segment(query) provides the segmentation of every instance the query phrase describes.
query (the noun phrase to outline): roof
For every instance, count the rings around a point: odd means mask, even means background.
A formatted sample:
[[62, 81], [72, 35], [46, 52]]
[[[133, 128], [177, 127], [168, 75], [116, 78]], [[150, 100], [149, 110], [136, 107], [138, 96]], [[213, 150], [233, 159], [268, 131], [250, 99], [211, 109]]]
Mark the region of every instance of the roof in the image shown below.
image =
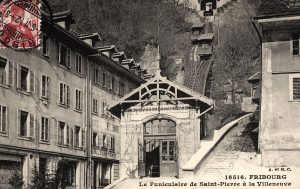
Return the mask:
[[195, 28], [203, 28], [205, 24], [206, 23], [200, 22], [202, 23], [196, 23], [192, 25], [192, 29]]
[[199, 41], [204, 40], [212, 40], [214, 36], [214, 33], [204, 33], [206, 34], [201, 34], [198, 39]]
[[51, 22], [51, 20], [48, 13], [42, 12], [42, 28], [41, 26], [42, 31], [52, 30], [50, 34], [55, 35], [56, 38], [60, 40], [70, 40], [69, 46], [70, 45], [80, 48], [83, 51], [89, 55], [89, 57], [97, 62], [101, 63], [103, 62], [122, 74], [125, 74], [132, 80], [139, 83], [144, 83], [145, 81], [144, 79], [131, 72], [127, 69], [121, 65], [115, 62], [108, 57], [103, 55], [104, 54], [99, 53], [97, 49], [89, 45], [82, 40], [76, 35], [72, 32], [68, 31], [58, 24], [54, 22]]
[[[151, 79], [134, 90], [126, 95], [117, 102], [112, 105], [109, 110], [112, 114], [120, 118], [121, 116], [121, 112], [127, 109], [140, 103], [150, 102], [149, 98], [158, 94], [164, 94], [170, 96], [169, 100], [163, 99], [158, 99], [163, 101], [183, 101], [187, 104], [193, 105], [197, 102], [208, 108], [214, 105], [214, 101], [211, 99], [197, 92], [190, 89], [185, 86], [169, 81], [166, 77], [161, 76], [161, 71], [159, 70], [156, 74], [154, 78]], [[153, 102], [157, 102], [157, 99], [153, 100]]]
[[83, 40], [86, 39], [90, 39], [88, 38], [98, 41], [102, 40], [101, 39], [100, 35], [97, 33], [90, 33], [86, 34], [79, 34], [78, 37]]
[[118, 52], [113, 54], [113, 57], [125, 56], [125, 54], [122, 50], [122, 52]]
[[258, 72], [254, 74], [247, 79], [247, 81], [251, 83], [251, 82], [260, 80], [260, 76], [261, 76], [260, 72]]
[[212, 53], [212, 47], [205, 48], [199, 47], [197, 50], [198, 54], [201, 55], [211, 55]]
[[73, 15], [73, 11], [71, 10], [68, 10], [59, 12], [53, 14], [53, 20], [56, 21], [62, 21], [67, 19], [67, 21], [68, 19], [70, 23], [73, 24], [75, 23], [75, 19]]
[[300, 15], [300, 0], [261, 0], [261, 3], [258, 9], [256, 19], [262, 18], [279, 17], [283, 16]]
[[114, 52], [118, 52], [115, 46], [116, 45], [108, 45], [110, 46], [105, 46], [97, 47], [97, 50], [101, 52], [103, 51], [114, 50]]
[[140, 64], [135, 64], [130, 68], [132, 69], [139, 68], [140, 70]]
[[124, 59], [126, 60], [122, 60], [122, 64], [135, 64], [135, 63], [134, 59]]

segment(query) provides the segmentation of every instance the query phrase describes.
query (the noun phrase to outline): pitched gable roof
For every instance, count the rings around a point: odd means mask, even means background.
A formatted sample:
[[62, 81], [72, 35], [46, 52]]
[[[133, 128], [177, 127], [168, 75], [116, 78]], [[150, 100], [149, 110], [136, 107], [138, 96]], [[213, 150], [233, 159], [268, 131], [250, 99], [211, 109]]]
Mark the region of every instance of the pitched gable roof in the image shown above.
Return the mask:
[[109, 111], [116, 116], [119, 117], [121, 116], [121, 111], [127, 109], [140, 103], [152, 101], [147, 98], [148, 97], [157, 94], [164, 94], [172, 96], [170, 99], [161, 99], [151, 100], [155, 103], [157, 100], [168, 101], [183, 101], [188, 104], [193, 105], [197, 102], [199, 102], [205, 107], [209, 107], [214, 106], [214, 101], [211, 99], [197, 92], [192, 90], [189, 88], [170, 81], [166, 78], [161, 76], [159, 71], [156, 76], [126, 95], [117, 102], [110, 107]]

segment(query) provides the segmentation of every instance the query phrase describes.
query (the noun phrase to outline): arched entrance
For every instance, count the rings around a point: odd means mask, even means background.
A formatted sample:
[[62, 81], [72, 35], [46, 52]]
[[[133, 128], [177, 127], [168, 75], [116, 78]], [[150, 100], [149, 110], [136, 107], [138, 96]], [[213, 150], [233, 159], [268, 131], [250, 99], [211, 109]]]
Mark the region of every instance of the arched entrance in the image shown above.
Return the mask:
[[152, 177], [159, 177], [176, 176], [178, 172], [177, 168], [176, 143], [176, 123], [170, 119], [164, 118], [157, 118], [144, 123], [144, 131], [143, 135], [144, 141], [143, 140], [144, 147], [142, 148], [144, 152], [144, 156], [145, 176]]

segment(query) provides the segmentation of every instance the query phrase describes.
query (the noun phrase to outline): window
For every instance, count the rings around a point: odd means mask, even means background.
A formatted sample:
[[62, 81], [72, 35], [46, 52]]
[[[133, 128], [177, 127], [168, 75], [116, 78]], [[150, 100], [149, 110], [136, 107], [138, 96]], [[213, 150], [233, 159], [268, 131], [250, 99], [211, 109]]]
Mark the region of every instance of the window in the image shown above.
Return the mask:
[[107, 73], [107, 82], [106, 86], [108, 89], [112, 89], [112, 83], [111, 74], [109, 73]]
[[48, 36], [44, 35], [43, 34], [42, 43], [42, 53], [43, 55], [48, 57], [49, 45], [48, 47], [49, 43]]
[[7, 107], [5, 106], [0, 105], [0, 133], [7, 133]]
[[48, 76], [42, 75], [41, 80], [41, 97], [43, 98], [47, 98], [47, 100], [50, 96], [50, 78]]
[[81, 147], [84, 147], [85, 146], [86, 134], [85, 130], [82, 128], [81, 133]]
[[98, 135], [97, 137], [98, 133], [94, 132], [93, 131], [93, 136], [92, 145], [93, 147], [97, 147], [98, 145], [98, 141], [97, 143], [98, 139]]
[[6, 85], [7, 75], [7, 68], [6, 70], [7, 64], [7, 60], [3, 58], [0, 58], [0, 84], [2, 84]]
[[19, 130], [19, 136], [24, 137], [33, 137], [34, 135], [34, 115], [29, 113], [25, 111], [19, 110], [18, 114]]
[[78, 54], [76, 54], [75, 57], [75, 69], [76, 73], [81, 74], [82, 74], [82, 56]]
[[289, 6], [292, 7], [299, 7], [300, 5], [300, 1], [298, 0], [289, 0]]
[[19, 65], [18, 64], [17, 73], [17, 88], [22, 91], [27, 92], [32, 92], [33, 94], [35, 87], [35, 80], [34, 71], [30, 70], [26, 67]]
[[80, 147], [80, 136], [81, 130], [79, 126], [74, 126], [74, 146], [76, 147]]
[[101, 114], [104, 115], [105, 115], [106, 111], [106, 102], [104, 101], [102, 101], [102, 105]]
[[98, 114], [98, 100], [97, 99], [93, 99], [92, 102], [92, 111], [94, 114]]
[[111, 149], [110, 147], [111, 151], [110, 149], [111, 152], [115, 152], [115, 137], [111, 136]]
[[124, 96], [125, 92], [125, 84], [122, 82], [120, 82], [119, 95]]
[[70, 127], [65, 122], [59, 121], [58, 122], [58, 138], [57, 138], [59, 146], [60, 145], [70, 145], [71, 139], [70, 140], [72, 132], [71, 131]]
[[8, 59], [1, 57], [0, 58], [0, 84], [5, 85], [12, 85], [13, 71], [13, 66], [12, 62], [9, 62]]
[[104, 133], [102, 136], [102, 147], [107, 148], [107, 137]]
[[70, 87], [67, 85], [61, 82], [59, 84], [59, 104], [61, 105], [70, 106]]
[[41, 117], [41, 141], [49, 141], [49, 118], [43, 117]]
[[99, 72], [97, 68], [93, 68], [93, 82], [94, 84], [98, 84], [98, 78], [99, 78], [98, 74]]
[[68, 68], [70, 68], [71, 64], [71, 50], [63, 45], [61, 44], [59, 44], [59, 64], [64, 66]]
[[119, 77], [115, 76], [114, 79], [114, 89], [115, 93], [119, 93]]
[[81, 111], [82, 109], [82, 91], [77, 89], [75, 91], [75, 109]]
[[102, 86], [105, 87], [106, 85], [106, 73], [104, 70], [102, 73]]
[[299, 34], [292, 34], [292, 55], [299, 55], [300, 54], [299, 51]]
[[115, 91], [115, 77], [113, 76], [111, 76], [111, 84], [110, 89], [114, 91]]
[[162, 161], [174, 161], [175, 159], [175, 141], [162, 141]]

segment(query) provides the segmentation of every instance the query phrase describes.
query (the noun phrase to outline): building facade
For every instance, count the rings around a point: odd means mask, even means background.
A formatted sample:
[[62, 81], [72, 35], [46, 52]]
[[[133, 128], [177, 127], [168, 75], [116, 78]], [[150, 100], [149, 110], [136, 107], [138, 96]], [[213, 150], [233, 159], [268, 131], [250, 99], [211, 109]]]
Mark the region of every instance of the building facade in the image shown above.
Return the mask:
[[299, 126], [300, 120], [298, 116], [300, 111], [299, 103], [300, 97], [300, 65], [299, 52], [300, 14], [299, 1], [290, 1], [266, 0], [261, 3], [256, 19], [259, 25], [261, 31], [262, 47], [262, 65], [261, 72], [262, 76], [261, 85], [261, 99], [260, 103], [261, 107], [260, 118], [259, 141], [259, 145], [262, 156], [263, 165], [270, 166], [299, 166], [300, 144]]
[[0, 49], [0, 56], [0, 146], [0, 188], [9, 188], [8, 180], [16, 167], [21, 171], [26, 186], [32, 177], [32, 170], [35, 163], [40, 172], [46, 172], [50, 174], [57, 175], [59, 171], [63, 171], [63, 178], [66, 182], [67, 188], [102, 188], [119, 178], [119, 149], [120, 136], [118, 119], [106, 111], [107, 107], [118, 100], [132, 89], [138, 87], [145, 80], [137, 73], [146, 71], [136, 65], [135, 72], [124, 66], [116, 59], [120, 53], [112, 49], [108, 49], [112, 56], [99, 50], [95, 46], [101, 38], [97, 33], [77, 35], [69, 30], [69, 26], [75, 22], [71, 10], [54, 14], [53, 23], [50, 22], [47, 15], [43, 15], [42, 22], [42, 31], [49, 31], [42, 39], [40, 48], [24, 51], [20, 51], [12, 49]]
[[145, 83], [125, 96], [118, 102], [113, 105], [110, 110], [113, 114], [121, 119], [120, 130], [121, 134], [120, 169], [120, 177], [130, 176], [151, 177], [170, 177], [174, 176], [179, 177], [181, 172], [181, 168], [192, 156], [200, 148], [201, 140], [206, 134], [207, 128], [203, 121], [203, 116], [208, 112], [214, 108], [214, 101], [192, 90], [180, 85], [171, 82], [166, 78], [161, 76], [159, 70], [155, 77]]

